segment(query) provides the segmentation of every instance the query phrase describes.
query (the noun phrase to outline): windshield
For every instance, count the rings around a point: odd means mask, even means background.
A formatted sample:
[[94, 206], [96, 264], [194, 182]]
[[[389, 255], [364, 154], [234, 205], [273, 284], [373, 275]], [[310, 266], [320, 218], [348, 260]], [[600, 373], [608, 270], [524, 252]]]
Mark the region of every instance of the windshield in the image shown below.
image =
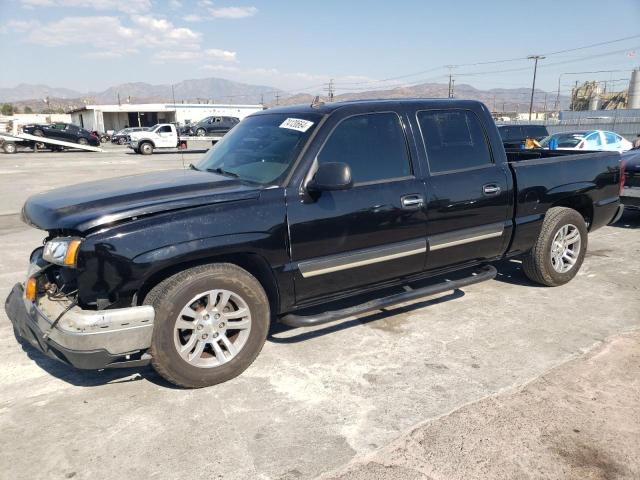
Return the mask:
[[253, 183], [266, 184], [278, 183], [287, 173], [321, 118], [320, 114], [261, 114], [246, 118], [238, 124], [215, 145], [196, 166], [198, 170], [209, 171], [242, 179]]
[[542, 147], [548, 147], [553, 139], [556, 143], [556, 148], [573, 148], [577, 147], [579, 143], [583, 140], [587, 132], [566, 132], [564, 133], [559, 133], [551, 135], [543, 139], [540, 143]]

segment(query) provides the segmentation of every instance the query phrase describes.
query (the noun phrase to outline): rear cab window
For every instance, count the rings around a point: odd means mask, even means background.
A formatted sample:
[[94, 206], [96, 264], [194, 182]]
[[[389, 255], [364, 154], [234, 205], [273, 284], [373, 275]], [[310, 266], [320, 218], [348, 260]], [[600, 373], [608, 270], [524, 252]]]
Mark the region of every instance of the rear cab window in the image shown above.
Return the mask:
[[548, 132], [545, 126], [539, 125], [532, 125], [524, 127], [524, 132], [526, 137], [531, 138], [541, 139], [548, 136]]
[[395, 180], [411, 176], [413, 172], [409, 155], [406, 139], [400, 118], [396, 112], [375, 112], [355, 115], [343, 120], [335, 127], [326, 141], [317, 157], [318, 163], [337, 162], [345, 163], [350, 166], [354, 185]]
[[499, 126], [498, 129], [500, 134], [503, 141], [519, 141], [523, 139], [523, 135], [522, 130], [520, 126]]
[[416, 112], [417, 118], [426, 151], [430, 174], [435, 174], [486, 167], [494, 164], [484, 131], [477, 116], [471, 110], [451, 109], [445, 110], [428, 110]]

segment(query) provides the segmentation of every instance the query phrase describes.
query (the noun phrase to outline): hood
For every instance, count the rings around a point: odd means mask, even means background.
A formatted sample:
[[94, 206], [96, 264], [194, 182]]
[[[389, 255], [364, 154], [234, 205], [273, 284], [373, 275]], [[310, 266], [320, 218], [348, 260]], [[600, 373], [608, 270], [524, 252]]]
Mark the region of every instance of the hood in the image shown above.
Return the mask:
[[72, 230], [81, 232], [115, 222], [139, 216], [179, 209], [259, 197], [259, 188], [234, 179], [212, 173], [193, 170], [170, 170], [85, 183], [37, 194], [28, 199], [23, 208], [22, 215], [23, 221], [43, 230]]

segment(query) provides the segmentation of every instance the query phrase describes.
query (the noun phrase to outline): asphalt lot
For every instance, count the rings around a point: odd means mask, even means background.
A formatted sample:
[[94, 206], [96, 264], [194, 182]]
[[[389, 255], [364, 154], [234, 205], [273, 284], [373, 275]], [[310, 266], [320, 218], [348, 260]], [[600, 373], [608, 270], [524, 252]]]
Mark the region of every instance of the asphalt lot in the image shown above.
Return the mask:
[[[621, 222], [590, 235], [588, 256], [578, 276], [568, 285], [553, 289], [530, 285], [515, 261], [500, 263], [498, 278], [446, 296], [312, 329], [296, 330], [275, 329], [255, 363], [238, 379], [203, 390], [180, 390], [168, 385], [150, 369], [80, 373], [17, 344], [3, 309], [0, 315], [0, 477], [15, 479], [189, 478], [260, 479], [309, 479], [322, 474], [338, 478], [638, 478], [640, 467], [640, 426], [639, 339], [633, 332], [640, 329], [640, 215], [625, 214]], [[29, 253], [45, 235], [20, 223], [19, 211], [25, 199], [33, 193], [73, 183], [158, 169], [182, 168], [181, 154], [132, 155], [124, 147], [108, 147], [108, 153], [23, 153], [0, 156], [0, 298], [5, 299], [14, 283], [23, 280]], [[467, 437], [476, 448], [471, 456], [460, 445]], [[198, 161], [202, 154], [184, 154], [184, 164]], [[573, 442], [569, 428], [584, 432], [579, 443]], [[600, 449], [586, 455], [578, 444]], [[492, 468], [512, 462], [519, 468]], [[491, 449], [478, 449], [483, 437]], [[562, 443], [543, 443], [550, 436]], [[540, 462], [558, 468], [539, 469]]]

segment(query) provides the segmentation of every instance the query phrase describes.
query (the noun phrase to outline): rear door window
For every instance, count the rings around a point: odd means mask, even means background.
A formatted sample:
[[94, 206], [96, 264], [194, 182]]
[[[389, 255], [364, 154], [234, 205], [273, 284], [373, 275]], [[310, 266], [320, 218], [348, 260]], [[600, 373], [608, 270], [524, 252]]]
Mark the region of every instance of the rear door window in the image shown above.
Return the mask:
[[614, 144], [620, 142], [619, 138], [615, 133], [611, 132], [604, 132], [605, 138], [607, 144]]
[[485, 167], [493, 163], [488, 144], [480, 122], [473, 112], [466, 110], [431, 110], [418, 112], [417, 117], [426, 150], [430, 173], [439, 173], [467, 169]]
[[350, 166], [354, 184], [396, 179], [410, 176], [412, 172], [405, 135], [401, 125], [399, 116], [393, 112], [382, 112], [358, 115], [347, 118], [337, 125], [324, 145], [317, 158], [319, 163], [336, 162], [346, 163]]

